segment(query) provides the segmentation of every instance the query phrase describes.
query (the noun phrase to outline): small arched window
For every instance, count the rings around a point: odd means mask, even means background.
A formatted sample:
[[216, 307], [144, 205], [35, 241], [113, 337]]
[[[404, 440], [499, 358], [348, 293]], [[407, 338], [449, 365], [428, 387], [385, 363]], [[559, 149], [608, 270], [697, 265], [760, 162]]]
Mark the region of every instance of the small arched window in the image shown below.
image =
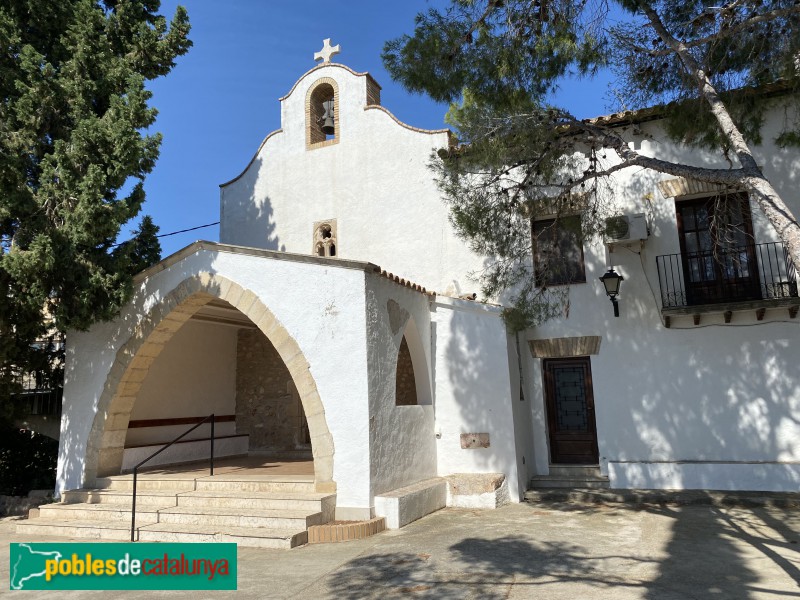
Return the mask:
[[398, 355], [396, 373], [396, 390], [395, 397], [397, 406], [406, 406], [418, 404], [416, 379], [411, 355], [405, 335], [404, 335], [401, 342]]
[[323, 257], [335, 257], [337, 253], [336, 219], [331, 219], [326, 221], [321, 221], [314, 224], [314, 232], [313, 253], [318, 256]]
[[307, 148], [313, 148], [336, 143], [339, 138], [339, 107], [336, 81], [330, 78], [322, 78], [313, 84], [308, 93], [306, 110]]

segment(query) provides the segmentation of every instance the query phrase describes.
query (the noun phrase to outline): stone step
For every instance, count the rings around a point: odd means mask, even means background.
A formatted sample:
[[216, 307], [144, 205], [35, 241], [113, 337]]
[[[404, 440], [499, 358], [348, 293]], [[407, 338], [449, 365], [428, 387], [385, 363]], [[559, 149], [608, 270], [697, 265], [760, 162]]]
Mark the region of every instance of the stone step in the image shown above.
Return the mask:
[[610, 482], [607, 477], [577, 477], [563, 478], [550, 475], [551, 476], [535, 476], [531, 478], [530, 487], [534, 489], [551, 488], [561, 488], [565, 489], [578, 488], [605, 489], [609, 488]]
[[202, 542], [222, 542], [235, 543], [243, 547], [274, 548], [291, 548], [308, 543], [308, 533], [307, 529], [299, 530], [273, 529], [240, 527], [227, 527], [223, 528], [208, 525], [170, 524], [160, 523], [143, 527], [138, 531], [140, 541], [183, 542], [195, 543]]
[[597, 465], [549, 465], [549, 475], [555, 477], [567, 479], [572, 478], [598, 478], [602, 477], [599, 466]]
[[[209, 507], [251, 509], [274, 509], [309, 510], [331, 512], [335, 506], [336, 495], [313, 492], [257, 492], [235, 491], [182, 491], [152, 490], [141, 492], [137, 489], [137, 507], [155, 506], [159, 507], [176, 506]], [[130, 507], [132, 492], [124, 490], [85, 489], [64, 492], [62, 496], [64, 504], [82, 503], [97, 504], [116, 504]]]
[[[132, 491], [119, 490], [89, 489], [66, 491], [62, 493], [62, 504], [86, 503], [91, 504], [117, 504], [131, 506]], [[137, 491], [137, 506], [178, 506], [177, 497], [183, 492], [156, 490], [141, 492]]]
[[57, 518], [44, 518], [40, 517], [16, 523], [16, 533], [27, 535], [50, 536], [104, 540], [117, 540], [128, 541], [130, 537], [130, 519], [126, 523], [119, 520], [110, 520], [106, 521], [100, 520], [87, 521], [83, 520]]
[[[305, 479], [243, 480], [210, 477], [196, 478], [157, 478], [150, 476], [137, 478], [137, 497], [140, 492], [159, 491], [172, 491], [176, 492], [195, 491], [271, 492], [315, 493], [315, 482]], [[132, 476], [127, 475], [97, 479], [93, 488], [112, 491], [132, 491], [133, 487]]]
[[[318, 511], [288, 510], [249, 510], [243, 514], [235, 509], [200, 507], [140, 507], [137, 503], [136, 524], [169, 523], [180, 523], [229, 527], [254, 527], [276, 529], [304, 529], [313, 525], [318, 525], [324, 522], [322, 513]], [[130, 506], [107, 504], [52, 504], [40, 509], [40, 518], [57, 519], [92, 520], [96, 519], [130, 521], [131, 517]]]
[[[196, 478], [162, 478], [158, 479], [146, 477], [139, 477], [137, 480], [137, 493], [147, 491], [167, 491], [171, 492], [190, 491], [196, 489]], [[97, 478], [92, 489], [116, 491], [132, 491], [133, 487], [133, 478], [129, 475], [104, 478]]]
[[[181, 542], [232, 542], [244, 547], [277, 548], [290, 548], [307, 543], [307, 530], [278, 529], [181, 524], [158, 523], [142, 525], [137, 524], [136, 537], [140, 541]], [[26, 535], [48, 536], [125, 541], [130, 539], [130, 523], [110, 520], [85, 520], [38, 518], [17, 523], [17, 532]]]
[[299, 510], [313, 510], [332, 513], [335, 507], [336, 495], [322, 493], [271, 492], [194, 491], [177, 495], [177, 505], [187, 507], [220, 507], [246, 509], [276, 509]]
[[580, 505], [624, 503], [634, 505], [702, 505], [724, 507], [740, 506], [749, 508], [770, 507], [785, 509], [800, 509], [800, 497], [797, 493], [775, 492], [744, 492], [709, 490], [661, 490], [639, 489], [538, 489], [527, 491], [524, 495], [524, 501], [534, 503], [552, 502], [563, 503], [572, 503]]
[[195, 490], [200, 491], [216, 492], [233, 491], [238, 493], [243, 492], [300, 493], [316, 493], [314, 481], [304, 480], [242, 480], [238, 481], [232, 480], [208, 478], [208, 479], [197, 479]]
[[324, 520], [321, 511], [313, 512], [298, 510], [249, 510], [243, 514], [238, 513], [231, 509], [199, 507], [174, 507], [158, 511], [158, 523], [165, 523], [201, 525], [211, 525], [225, 527], [263, 528], [274, 529], [306, 529], [310, 526], [323, 524]]
[[[138, 539], [156, 541], [185, 541], [189, 542], [230, 541], [253, 547], [287, 548], [306, 543], [309, 527], [327, 523], [334, 518], [336, 495], [314, 492], [314, 482], [305, 478], [289, 477], [268, 480], [182, 477], [156, 477], [149, 475], [137, 480], [136, 521]], [[129, 539], [132, 499], [132, 477], [126, 475], [97, 479], [97, 488], [63, 492], [62, 503], [47, 505], [39, 512], [39, 516], [20, 524], [19, 531], [34, 534], [96, 539], [121, 540]]]
[[[50, 519], [84, 521], [104, 520], [126, 522], [130, 527], [131, 515], [130, 506], [110, 504], [52, 504], [39, 507], [39, 519]], [[158, 522], [158, 508], [152, 507], [140, 508], [137, 504], [137, 523], [141, 525]]]

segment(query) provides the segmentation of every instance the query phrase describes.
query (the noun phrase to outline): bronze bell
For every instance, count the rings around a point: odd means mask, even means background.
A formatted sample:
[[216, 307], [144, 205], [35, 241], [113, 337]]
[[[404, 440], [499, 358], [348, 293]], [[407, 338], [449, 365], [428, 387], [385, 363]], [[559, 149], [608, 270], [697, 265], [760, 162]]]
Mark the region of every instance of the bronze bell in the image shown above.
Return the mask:
[[335, 131], [334, 118], [334, 99], [321, 103], [324, 109], [324, 113], [322, 119], [321, 131], [327, 135], [334, 135]]

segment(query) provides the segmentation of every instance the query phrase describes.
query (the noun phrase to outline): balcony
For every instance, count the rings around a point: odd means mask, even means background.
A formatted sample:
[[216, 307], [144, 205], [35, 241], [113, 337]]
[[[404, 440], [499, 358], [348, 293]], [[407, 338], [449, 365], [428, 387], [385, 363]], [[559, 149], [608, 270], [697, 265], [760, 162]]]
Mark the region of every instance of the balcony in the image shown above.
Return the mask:
[[788, 254], [780, 242], [741, 246], [719, 246], [712, 250], [692, 253], [663, 255], [656, 258], [665, 325], [669, 328], [671, 316], [693, 315], [695, 324], [699, 324], [701, 315], [705, 313], [723, 313], [726, 323], [730, 322], [733, 311], [755, 310], [758, 321], [762, 319], [767, 308], [787, 307], [791, 318], [796, 317], [800, 303], [798, 296], [797, 272]]

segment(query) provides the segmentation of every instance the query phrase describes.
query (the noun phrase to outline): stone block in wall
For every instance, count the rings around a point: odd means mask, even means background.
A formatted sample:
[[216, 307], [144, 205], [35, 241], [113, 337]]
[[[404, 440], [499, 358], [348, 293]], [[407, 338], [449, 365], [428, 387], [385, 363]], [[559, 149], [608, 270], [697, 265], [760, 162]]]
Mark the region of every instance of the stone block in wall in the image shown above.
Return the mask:
[[289, 371], [275, 348], [261, 331], [255, 330], [240, 330], [237, 342], [236, 407], [237, 434], [249, 434], [250, 449], [291, 450], [301, 447], [307, 447], [307, 429], [301, 403]]

